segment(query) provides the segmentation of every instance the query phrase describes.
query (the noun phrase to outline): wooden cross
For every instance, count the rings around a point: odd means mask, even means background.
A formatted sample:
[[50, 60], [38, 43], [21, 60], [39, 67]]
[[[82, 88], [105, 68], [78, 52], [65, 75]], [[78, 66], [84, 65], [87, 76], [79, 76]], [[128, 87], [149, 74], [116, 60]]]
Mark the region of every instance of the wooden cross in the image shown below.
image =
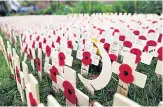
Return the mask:
[[[132, 75], [128, 75], [131, 77], [132, 76], [134, 77], [134, 81], [133, 79], [132, 83], [142, 88], [144, 88], [146, 82], [147, 76], [134, 70], [133, 71], [135, 61], [134, 58], [135, 60], [135, 55], [129, 53], [124, 55], [124, 59], [122, 64], [128, 64], [132, 70]], [[127, 96], [128, 92], [128, 88], [129, 84], [124, 82], [120, 79], [119, 78], [118, 89], [117, 87], [117, 92], [123, 94], [125, 96]], [[120, 75], [120, 72], [124, 72], [123, 73], [127, 71], [119, 71], [120, 66], [122, 65], [116, 62], [113, 62], [112, 67], [112, 72], [113, 72], [118, 75]], [[127, 57], [131, 56], [130, 57], [130, 58]], [[124, 77], [126, 78], [125, 75]]]
[[10, 59], [9, 65], [11, 73], [15, 78], [14, 68], [13, 63], [13, 58], [11, 46], [8, 40], [7, 42], [7, 54], [9, 61]]
[[29, 80], [28, 69], [28, 65], [23, 61], [22, 60], [22, 65], [24, 78], [25, 86], [27, 85], [25, 84], [29, 84]]
[[[32, 105], [31, 104], [31, 100], [35, 101], [36, 105], [35, 106], [39, 104], [40, 102], [39, 93], [39, 89], [38, 82], [35, 77], [31, 74], [28, 75], [29, 79], [29, 84], [26, 84], [26, 91], [27, 105], [30, 106], [34, 106]], [[29, 97], [30, 92], [32, 94], [32, 98]]]
[[38, 57], [40, 60], [40, 71], [38, 71], [38, 74], [40, 78], [41, 81], [42, 79], [42, 51], [39, 47], [38, 50]]
[[8, 66], [9, 64], [9, 62], [8, 61], [6, 49], [3, 41], [3, 39], [0, 35], [0, 45], [2, 46], [0, 46], [3, 54], [7, 63]]
[[[75, 90], [75, 92], [77, 99], [78, 103], [77, 101], [77, 105], [82, 106], [89, 106], [89, 97], [87, 96], [79, 90], [76, 88], [76, 71], [75, 71], [72, 69], [66, 66], [64, 67], [65, 71], [65, 75], [66, 73], [65, 78], [65, 79], [58, 75], [57, 76], [57, 84], [59, 88], [63, 91], [64, 91], [64, 89], [62, 85], [65, 80], [69, 81], [71, 83]], [[73, 104], [67, 100], [66, 101], [66, 105], [73, 106], [77, 106]]]
[[21, 96], [21, 99], [23, 103], [25, 101], [24, 96], [24, 87], [25, 89], [24, 81], [24, 77], [23, 73], [20, 69], [20, 62], [19, 57], [16, 53], [15, 49], [13, 47], [13, 55], [14, 63], [15, 69], [14, 67], [16, 76], [17, 87]]

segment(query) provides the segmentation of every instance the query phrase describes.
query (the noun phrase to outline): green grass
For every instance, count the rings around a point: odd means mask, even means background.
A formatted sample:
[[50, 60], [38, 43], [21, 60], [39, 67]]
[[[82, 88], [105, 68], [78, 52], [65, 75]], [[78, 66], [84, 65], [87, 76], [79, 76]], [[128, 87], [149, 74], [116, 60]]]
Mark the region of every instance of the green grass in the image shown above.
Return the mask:
[[[132, 84], [129, 86], [129, 90], [128, 97], [141, 105], [146, 106], [157, 106], [162, 99], [162, 78], [157, 76], [154, 71], [157, 62], [157, 58], [153, 58], [151, 65], [146, 65], [142, 63], [139, 63], [137, 67], [137, 71], [143, 73], [148, 76], [147, 77], [147, 81], [144, 89], [142, 89]], [[11, 79], [10, 76], [10, 71], [2, 54], [1, 52], [0, 54], [0, 91], [0, 105], [4, 105], [5, 106], [10, 105], [14, 106], [15, 105], [19, 106], [20, 105], [27, 105], [21, 103], [19, 92], [18, 92], [15, 80]], [[98, 91], [96, 91], [94, 96], [91, 96], [86, 90], [81, 82], [77, 76], [77, 88], [90, 97], [90, 102], [95, 100], [96, 101], [100, 102], [102, 105], [107, 106], [111, 106], [113, 102], [113, 97], [116, 92], [118, 82], [113, 79], [111, 79], [111, 80], [107, 86], [103, 89]], [[62, 92], [58, 93], [56, 93], [52, 90], [51, 85], [51, 80], [49, 75], [43, 72], [43, 79], [44, 80], [40, 81], [37, 73], [37, 70], [32, 70], [32, 67], [30, 63], [30, 59], [28, 58], [26, 62], [27, 63], [29, 68], [29, 72], [33, 74], [35, 76], [39, 83], [40, 101], [45, 105], [47, 105], [47, 96], [50, 94], [54, 96], [61, 105], [65, 105], [65, 100]], [[74, 58], [72, 68], [78, 72], [76, 73], [80, 73], [81, 63], [81, 61], [75, 58], [76, 54], [74, 50], [72, 55]], [[99, 74], [101, 70], [100, 65], [99, 67], [91, 66], [89, 71], [89, 75], [85, 78], [89, 78], [93, 74]], [[18, 54], [20, 54], [19, 50], [18, 43], [16, 47], [16, 50]], [[113, 76], [117, 79], [118, 79], [117, 75], [113, 74], [112, 76]], [[3, 37], [5, 44], [7, 39], [3, 36]], [[21, 61], [23, 60], [23, 57], [20, 57]], [[43, 61], [45, 57], [45, 55], [44, 54], [43, 57]], [[14, 45], [11, 46], [14, 47]]]

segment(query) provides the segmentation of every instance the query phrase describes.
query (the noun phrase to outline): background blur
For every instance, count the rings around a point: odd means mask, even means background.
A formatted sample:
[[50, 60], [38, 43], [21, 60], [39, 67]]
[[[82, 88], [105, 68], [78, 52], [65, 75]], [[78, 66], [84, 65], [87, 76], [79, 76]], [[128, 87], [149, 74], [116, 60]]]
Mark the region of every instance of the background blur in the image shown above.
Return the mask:
[[142, 1], [135, 0], [133, 1], [115, 1], [117, 0], [107, 1], [68, 1], [58, 0], [54, 1], [50, 0], [42, 1], [28, 1], [24, 0], [22, 1], [14, 0], [11, 0], [7, 1], [0, 1], [0, 14], [1, 16], [20, 15], [27, 15], [31, 14], [31, 15], [35, 14], [35, 15], [54, 14], [58, 14], [63, 15], [61, 14], [76, 13], [90, 13], [88, 14], [97, 13], [101, 13], [110, 12], [114, 13], [115, 12], [120, 13], [118, 12], [125, 13], [123, 12], [130, 13], [144, 13], [144, 14], [148, 13], [152, 13], [161, 14], [162, 12], [162, 1], [157, 1], [159, 0], [153, 1], [148, 1], [150, 0]]

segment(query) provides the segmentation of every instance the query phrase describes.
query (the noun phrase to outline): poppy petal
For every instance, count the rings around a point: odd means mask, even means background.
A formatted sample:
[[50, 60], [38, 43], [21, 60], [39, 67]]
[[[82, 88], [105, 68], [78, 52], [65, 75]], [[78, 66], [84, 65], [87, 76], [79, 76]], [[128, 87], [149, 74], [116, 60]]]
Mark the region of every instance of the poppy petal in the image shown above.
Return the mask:
[[134, 78], [132, 74], [132, 68], [127, 64], [121, 64], [120, 68], [119, 66], [119, 71], [120, 71], [119, 75], [118, 75], [120, 79], [124, 82], [128, 84], [133, 82]]
[[147, 40], [145, 36], [139, 36], [139, 38], [137, 39], [143, 40]]
[[135, 62], [136, 64], [140, 62], [141, 61], [141, 57], [140, 56], [136, 56]]
[[154, 33], [156, 32], [152, 29], [151, 29], [147, 32], [150, 33]]
[[132, 42], [128, 41], [124, 41], [123, 46], [130, 48], [132, 47]]
[[108, 53], [110, 49], [110, 44], [109, 43], [105, 43], [104, 46], [104, 48], [106, 51]]
[[109, 54], [110, 59], [113, 61], [117, 61], [117, 56], [114, 54]]
[[39, 42], [39, 48], [42, 49], [42, 42]]
[[90, 59], [91, 55], [90, 52], [86, 51], [84, 53], [83, 51], [82, 57], [83, 55], [82, 62], [84, 65], [90, 65], [92, 61], [91, 57]]
[[132, 48], [130, 51], [130, 53], [134, 54], [138, 56], [141, 56], [142, 52], [141, 53], [140, 49], [136, 48]]
[[73, 48], [72, 41], [69, 41], [67, 42], [68, 48], [72, 49]]
[[46, 49], [46, 55], [49, 57], [51, 54], [51, 49], [47, 44]]
[[146, 44], [146, 45], [151, 46], [156, 46], [157, 44], [157, 42], [153, 40], [149, 40]]
[[59, 52], [58, 57], [59, 62], [59, 66], [64, 66], [65, 62], [65, 54], [63, 52]]
[[101, 43], [105, 43], [105, 39], [103, 37], [100, 41]]
[[161, 34], [160, 33], [158, 40], [159, 43], [163, 42], [162, 41], [162, 39], [163, 35]]
[[132, 74], [127, 76], [122, 75], [124, 74], [120, 74], [118, 75], [121, 80], [125, 83], [129, 84], [133, 82], [134, 80], [134, 76]]
[[41, 71], [40, 58], [37, 58], [36, 62], [37, 66], [36, 64], [37, 67], [37, 70], [40, 71]]
[[31, 92], [29, 92], [29, 96], [30, 104], [32, 107], [35, 106], [37, 106], [38, 105]]
[[56, 77], [59, 73], [57, 68], [54, 66], [52, 66], [52, 68], [50, 70], [51, 79], [56, 83], [57, 83], [57, 81]]
[[133, 34], [137, 35], [137, 36], [141, 33], [137, 30], [136, 30], [132, 32], [134, 33]]
[[75, 94], [75, 90], [70, 82], [65, 80], [62, 85], [65, 90], [66, 90], [70, 89], [72, 94]]
[[132, 73], [132, 68], [127, 64], [121, 64], [119, 68], [119, 70], [120, 72], [127, 71], [128, 73]]
[[160, 47], [157, 51], [158, 54], [161, 55], [162, 55], [163, 47]]
[[126, 36], [123, 35], [119, 36], [119, 40], [122, 41], [126, 40], [125, 39], [125, 37]]

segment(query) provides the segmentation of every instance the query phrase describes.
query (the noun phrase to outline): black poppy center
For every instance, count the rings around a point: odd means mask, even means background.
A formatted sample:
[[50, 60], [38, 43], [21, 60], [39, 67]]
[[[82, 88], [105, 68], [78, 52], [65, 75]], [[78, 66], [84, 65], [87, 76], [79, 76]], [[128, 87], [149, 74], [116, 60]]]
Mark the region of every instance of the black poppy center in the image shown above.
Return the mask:
[[85, 59], [88, 59], [88, 56], [86, 56]]
[[109, 48], [107, 47], [105, 47], [105, 50], [109, 50]]
[[124, 71], [124, 75], [127, 76], [128, 74], [128, 72], [126, 71]]
[[72, 92], [70, 89], [69, 90], [68, 88], [68, 92], [71, 96]]
[[17, 77], [20, 77], [19, 73], [17, 73]]
[[149, 46], [153, 46], [153, 44], [149, 44]]
[[53, 72], [54, 76], [56, 76], [56, 72]]
[[63, 60], [63, 57], [60, 57], [60, 60]]

